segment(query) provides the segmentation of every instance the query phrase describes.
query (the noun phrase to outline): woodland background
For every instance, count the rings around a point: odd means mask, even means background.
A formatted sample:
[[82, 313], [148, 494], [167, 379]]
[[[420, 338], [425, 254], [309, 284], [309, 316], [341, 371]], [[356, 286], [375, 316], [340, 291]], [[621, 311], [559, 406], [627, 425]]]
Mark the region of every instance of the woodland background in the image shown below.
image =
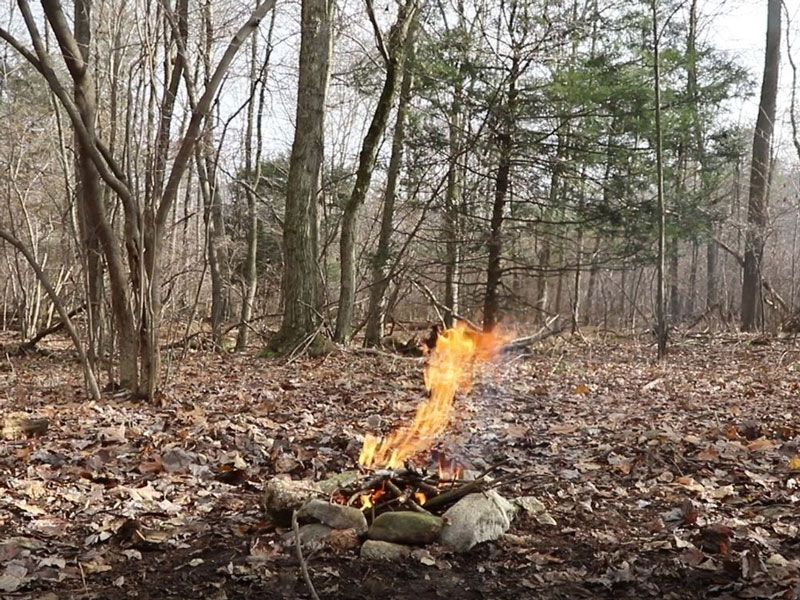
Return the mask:
[[[756, 58], [729, 51], [718, 34], [729, 14], [752, 4], [743, 0], [265, 0], [0, 0], [0, 592], [14, 598], [309, 598], [314, 588], [299, 575], [306, 566], [322, 598], [547, 598], [797, 598], [800, 588], [798, 358], [800, 291], [798, 256], [800, 135], [796, 125], [797, 2], [767, 0], [750, 26], [764, 42]], [[283, 525], [264, 506], [268, 481], [316, 482], [357, 468], [366, 435], [387, 435], [411, 424], [426, 396], [422, 369], [431, 364], [416, 345], [436, 325], [460, 321], [518, 339], [457, 395], [444, 432], [413, 468], [432, 469], [433, 451], [503, 479], [507, 497], [535, 496], [549, 518], [520, 515], [504, 535], [459, 555], [434, 543], [405, 560], [375, 562], [329, 540], [298, 558]]]
[[[730, 118], [756, 97], [760, 83], [736, 55], [716, 49], [711, 27], [726, 6], [694, 1], [501, 0], [364, 3], [309, 0], [299, 3], [125, 0], [28, 3], [6, 1], [0, 14], [0, 70], [2, 289], [0, 329], [16, 331], [23, 348], [31, 348], [54, 326], [66, 327], [84, 364], [89, 391], [97, 396], [97, 379], [153, 399], [166, 373], [161, 354], [200, 344], [226, 351], [255, 345], [283, 355], [318, 346], [325, 339], [379, 346], [388, 336], [463, 317], [491, 330], [498, 322], [521, 334], [560, 321], [574, 332], [586, 326], [621, 332], [655, 330], [664, 348], [671, 327], [701, 325], [777, 330], [796, 328], [798, 232], [796, 81], [790, 14], [778, 0], [769, 1], [769, 23], [752, 23], [768, 32], [757, 124]], [[788, 115], [788, 145], [772, 144], [776, 115]], [[775, 111], [779, 76], [791, 83], [779, 113]]]

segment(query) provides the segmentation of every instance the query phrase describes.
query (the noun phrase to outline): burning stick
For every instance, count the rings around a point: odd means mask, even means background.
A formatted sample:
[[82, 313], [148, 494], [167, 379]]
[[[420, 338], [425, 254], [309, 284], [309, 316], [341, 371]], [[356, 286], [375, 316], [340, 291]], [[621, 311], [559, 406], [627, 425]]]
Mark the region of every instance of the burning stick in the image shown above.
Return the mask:
[[410, 495], [406, 494], [390, 480], [386, 480], [386, 485], [390, 490], [399, 500], [402, 503], [407, 505], [415, 511], [420, 513], [431, 514], [429, 511], [424, 508], [413, 499], [412, 499]]

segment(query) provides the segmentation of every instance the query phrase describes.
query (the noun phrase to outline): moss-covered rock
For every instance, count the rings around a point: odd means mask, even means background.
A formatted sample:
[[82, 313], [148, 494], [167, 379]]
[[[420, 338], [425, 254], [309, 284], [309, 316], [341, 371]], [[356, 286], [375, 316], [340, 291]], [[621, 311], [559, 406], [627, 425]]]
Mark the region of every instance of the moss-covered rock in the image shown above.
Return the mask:
[[442, 517], [409, 511], [386, 512], [377, 517], [370, 528], [367, 535], [369, 539], [389, 542], [422, 545], [433, 543], [438, 539], [444, 523]]

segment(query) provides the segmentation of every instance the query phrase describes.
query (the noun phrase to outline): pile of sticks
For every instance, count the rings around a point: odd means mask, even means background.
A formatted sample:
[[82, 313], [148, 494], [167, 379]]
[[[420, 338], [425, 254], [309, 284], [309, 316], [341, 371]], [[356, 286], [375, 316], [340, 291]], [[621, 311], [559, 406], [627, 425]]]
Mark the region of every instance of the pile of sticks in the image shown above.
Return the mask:
[[[483, 472], [473, 479], [440, 479], [438, 475], [433, 475], [409, 467], [399, 470], [381, 470], [372, 472], [344, 488], [338, 490], [339, 501], [358, 508], [362, 508], [362, 498], [366, 496], [372, 498], [373, 505], [364, 512], [370, 521], [383, 512], [398, 510], [409, 510], [430, 514], [440, 514], [453, 504], [466, 495], [496, 488], [512, 482], [506, 475], [494, 479], [488, 476], [496, 470], [496, 466]], [[418, 494], [423, 494], [425, 498], [424, 502], [420, 502]]]

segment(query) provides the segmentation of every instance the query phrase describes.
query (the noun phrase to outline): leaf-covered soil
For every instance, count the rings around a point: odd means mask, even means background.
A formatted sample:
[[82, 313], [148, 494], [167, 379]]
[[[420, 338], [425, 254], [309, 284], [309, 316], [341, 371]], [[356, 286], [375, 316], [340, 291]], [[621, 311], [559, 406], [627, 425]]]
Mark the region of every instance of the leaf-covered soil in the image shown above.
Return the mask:
[[[673, 348], [667, 365], [655, 364], [650, 341], [553, 340], [528, 357], [508, 356], [480, 377], [471, 395], [457, 398], [456, 417], [442, 446], [478, 470], [502, 461], [500, 471], [519, 475], [505, 496], [534, 495], [546, 504], [555, 526], [520, 516], [505, 537], [458, 556], [434, 546], [426, 555], [395, 564], [366, 562], [353, 550], [320, 549], [308, 557], [309, 571], [321, 598], [371, 599], [444, 598], [474, 599], [573, 598], [800, 598], [800, 368], [798, 347], [781, 340], [758, 345], [743, 337], [685, 339]], [[423, 391], [420, 360], [348, 353], [287, 363], [246, 356], [197, 354], [171, 366], [162, 408], [108, 394], [100, 403], [86, 401], [71, 352], [65, 344], [48, 354], [8, 359], [0, 367], [0, 418], [18, 410], [49, 417], [52, 425], [43, 437], [0, 443], [0, 591], [3, 598], [309, 598], [293, 552], [280, 541], [286, 530], [268, 518], [261, 505], [261, 488], [276, 473], [319, 479], [354, 467], [362, 434], [408, 422]]]

